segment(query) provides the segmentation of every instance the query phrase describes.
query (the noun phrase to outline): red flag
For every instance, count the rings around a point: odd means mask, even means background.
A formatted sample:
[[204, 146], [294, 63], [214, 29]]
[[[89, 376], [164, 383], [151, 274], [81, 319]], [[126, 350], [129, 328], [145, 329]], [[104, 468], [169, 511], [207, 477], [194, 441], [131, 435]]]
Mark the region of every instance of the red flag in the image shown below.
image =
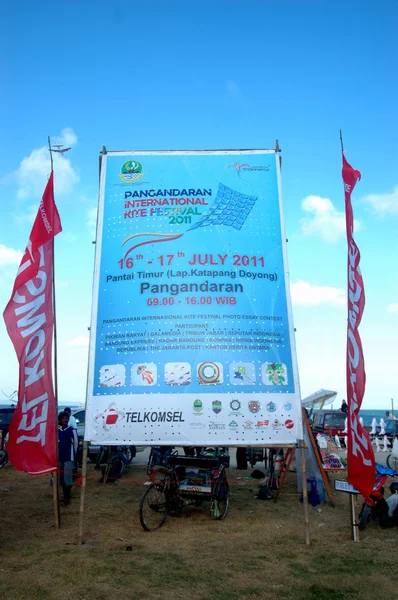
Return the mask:
[[360, 253], [353, 236], [354, 220], [351, 199], [351, 194], [360, 176], [359, 171], [354, 170], [346, 160], [343, 153], [343, 166], [342, 173], [345, 193], [346, 225], [348, 249], [348, 308], [346, 370], [347, 384], [348, 421], [348, 446], [347, 450], [348, 472], [348, 481], [353, 484], [365, 498], [372, 492], [375, 480], [375, 459], [370, 437], [359, 421], [359, 414], [365, 389], [366, 377], [361, 339], [358, 330], [361, 320], [365, 304], [365, 296], [362, 276], [359, 265], [360, 261]]
[[52, 290], [53, 270], [53, 260], [52, 253], [53, 239], [62, 229], [58, 212], [54, 200], [53, 173], [52, 171], [44, 192], [25, 252], [18, 270], [11, 297], [4, 312], [4, 318], [9, 335], [14, 345], [19, 363], [19, 378], [18, 403], [10, 424], [7, 449], [11, 462], [16, 469], [33, 474], [43, 473], [57, 469], [57, 454], [55, 418], [55, 401], [52, 378], [53, 296]]

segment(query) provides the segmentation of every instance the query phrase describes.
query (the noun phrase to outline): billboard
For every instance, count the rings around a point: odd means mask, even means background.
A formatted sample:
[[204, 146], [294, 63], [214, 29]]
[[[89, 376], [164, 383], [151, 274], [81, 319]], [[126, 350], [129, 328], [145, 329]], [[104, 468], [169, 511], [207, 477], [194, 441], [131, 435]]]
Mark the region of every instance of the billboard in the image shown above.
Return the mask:
[[204, 445], [252, 446], [294, 444], [302, 432], [300, 398], [291, 309], [281, 197], [279, 155], [273, 150], [238, 150], [234, 151], [199, 151], [109, 152], [102, 156], [90, 344], [85, 440], [105, 444]]

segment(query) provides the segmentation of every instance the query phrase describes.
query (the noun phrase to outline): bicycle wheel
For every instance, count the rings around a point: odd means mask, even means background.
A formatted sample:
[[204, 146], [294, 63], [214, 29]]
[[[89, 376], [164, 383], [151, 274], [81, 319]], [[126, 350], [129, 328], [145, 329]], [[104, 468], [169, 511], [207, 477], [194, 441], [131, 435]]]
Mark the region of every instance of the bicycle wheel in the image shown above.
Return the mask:
[[139, 513], [140, 523], [145, 531], [152, 531], [161, 527], [165, 522], [168, 512], [169, 507], [167, 486], [161, 483], [155, 483], [147, 487], [140, 500]]
[[226, 479], [222, 479], [216, 482], [214, 486], [211, 503], [211, 513], [213, 517], [218, 520], [221, 520], [225, 518], [227, 514], [229, 506], [229, 488], [228, 483]]
[[398, 470], [398, 458], [393, 457], [392, 453], [388, 455], [386, 461], [388, 467], [395, 470]]

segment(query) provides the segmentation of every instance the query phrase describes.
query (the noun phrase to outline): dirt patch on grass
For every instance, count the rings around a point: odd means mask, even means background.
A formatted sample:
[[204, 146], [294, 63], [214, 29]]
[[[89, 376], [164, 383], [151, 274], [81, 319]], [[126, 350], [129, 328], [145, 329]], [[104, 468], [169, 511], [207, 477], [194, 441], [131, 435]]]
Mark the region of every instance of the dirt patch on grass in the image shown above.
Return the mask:
[[312, 545], [308, 548], [304, 543], [303, 507], [295, 490], [295, 480], [292, 474], [278, 502], [256, 500], [257, 483], [240, 480], [242, 472], [229, 470], [231, 492], [230, 511], [224, 522], [211, 519], [208, 503], [197, 509], [188, 508], [180, 518], [169, 518], [159, 531], [147, 533], [141, 529], [138, 518], [138, 505], [146, 476], [144, 467], [133, 463], [120, 483], [105, 486], [98, 483], [99, 476], [90, 464], [87, 481], [85, 543], [83, 547], [77, 546], [79, 489], [74, 489], [72, 507], [62, 510], [62, 529], [58, 532], [53, 529], [50, 478], [45, 476], [33, 478], [7, 467], [0, 472], [0, 527], [1, 535], [0, 592], [2, 598], [17, 600], [63, 600], [67, 597], [82, 600], [98, 600], [142, 598], [148, 599], [249, 600], [256, 598], [283, 600], [359, 600], [377, 597], [395, 597], [398, 583], [396, 554], [398, 530], [381, 530], [371, 524], [363, 534], [361, 543], [354, 545], [350, 538], [350, 522], [347, 494], [336, 495], [336, 509], [323, 504], [320, 511], [310, 507]]

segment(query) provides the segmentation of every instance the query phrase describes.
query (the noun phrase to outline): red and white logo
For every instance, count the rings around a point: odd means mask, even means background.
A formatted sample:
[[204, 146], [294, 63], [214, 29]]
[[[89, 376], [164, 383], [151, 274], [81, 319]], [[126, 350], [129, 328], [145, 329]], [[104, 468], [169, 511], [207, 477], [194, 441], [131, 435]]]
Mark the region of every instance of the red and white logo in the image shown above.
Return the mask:
[[288, 429], [292, 429], [294, 426], [294, 422], [291, 420], [289, 419], [285, 421], [285, 427]]
[[110, 431], [112, 426], [116, 425], [118, 421], [125, 418], [124, 412], [117, 410], [116, 403], [111, 403], [106, 410], [94, 417], [94, 424], [96, 427], [101, 426], [106, 432]]

